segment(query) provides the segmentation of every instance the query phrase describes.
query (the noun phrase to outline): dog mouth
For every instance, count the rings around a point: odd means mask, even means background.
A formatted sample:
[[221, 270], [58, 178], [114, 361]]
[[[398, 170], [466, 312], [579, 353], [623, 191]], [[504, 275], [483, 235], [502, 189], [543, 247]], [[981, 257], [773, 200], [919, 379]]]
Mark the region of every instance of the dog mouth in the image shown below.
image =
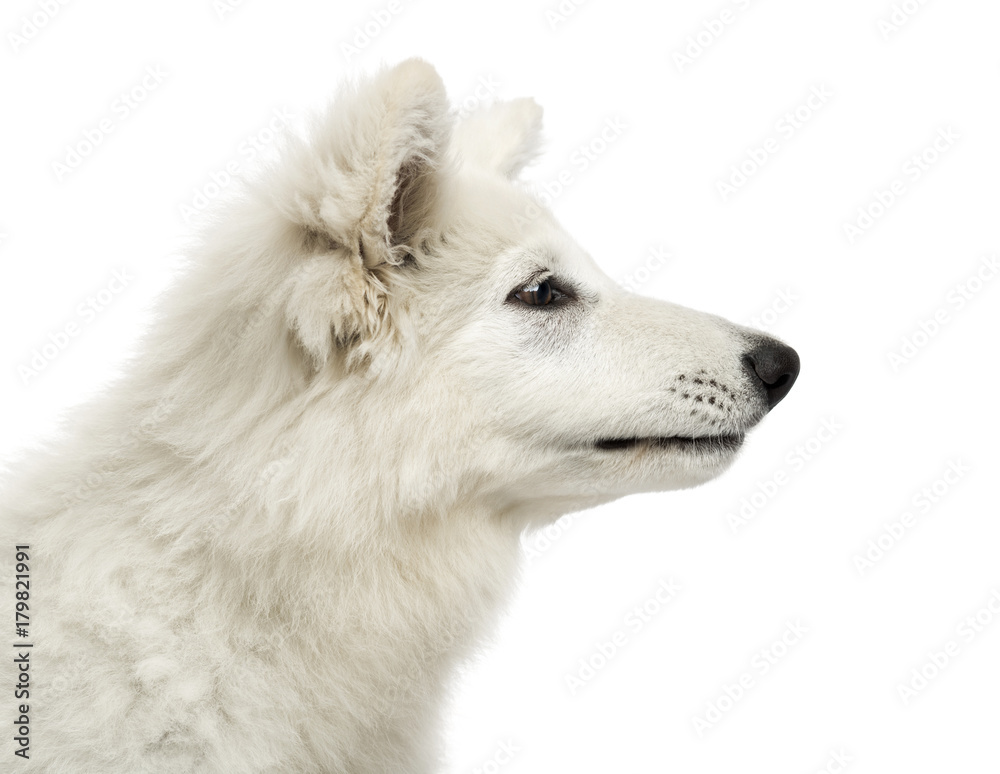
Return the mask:
[[709, 454], [716, 453], [730, 453], [739, 450], [745, 439], [745, 433], [723, 435], [711, 435], [694, 437], [686, 436], [675, 436], [627, 437], [600, 439], [593, 444], [595, 448], [604, 451], [625, 451], [650, 448]]

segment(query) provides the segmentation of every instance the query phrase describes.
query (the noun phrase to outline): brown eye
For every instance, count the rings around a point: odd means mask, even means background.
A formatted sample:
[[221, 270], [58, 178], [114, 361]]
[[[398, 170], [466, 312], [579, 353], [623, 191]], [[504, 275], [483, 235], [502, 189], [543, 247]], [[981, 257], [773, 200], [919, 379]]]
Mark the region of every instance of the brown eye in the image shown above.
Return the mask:
[[517, 299], [526, 304], [532, 306], [543, 306], [549, 304], [552, 300], [554, 295], [552, 285], [547, 281], [542, 281], [522, 288], [513, 294]]

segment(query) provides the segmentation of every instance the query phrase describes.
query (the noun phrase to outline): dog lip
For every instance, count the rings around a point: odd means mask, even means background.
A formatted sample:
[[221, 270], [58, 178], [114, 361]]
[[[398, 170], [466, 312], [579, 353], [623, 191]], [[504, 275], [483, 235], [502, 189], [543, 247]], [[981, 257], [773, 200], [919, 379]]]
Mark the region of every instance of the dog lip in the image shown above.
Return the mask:
[[697, 451], [735, 451], [739, 449], [745, 438], [745, 434], [740, 433], [735, 434], [696, 436], [660, 436], [638, 437], [624, 437], [601, 439], [593, 443], [595, 448], [605, 451], [627, 450], [642, 447], [649, 447], [690, 450]]

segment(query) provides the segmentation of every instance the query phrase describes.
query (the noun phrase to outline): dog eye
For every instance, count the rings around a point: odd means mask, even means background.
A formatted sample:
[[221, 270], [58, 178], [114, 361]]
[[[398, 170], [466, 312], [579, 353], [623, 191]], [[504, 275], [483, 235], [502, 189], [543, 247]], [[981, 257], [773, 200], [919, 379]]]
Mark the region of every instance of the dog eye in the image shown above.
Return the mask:
[[521, 288], [511, 295], [523, 303], [530, 306], [544, 306], [549, 304], [560, 294], [547, 279]]

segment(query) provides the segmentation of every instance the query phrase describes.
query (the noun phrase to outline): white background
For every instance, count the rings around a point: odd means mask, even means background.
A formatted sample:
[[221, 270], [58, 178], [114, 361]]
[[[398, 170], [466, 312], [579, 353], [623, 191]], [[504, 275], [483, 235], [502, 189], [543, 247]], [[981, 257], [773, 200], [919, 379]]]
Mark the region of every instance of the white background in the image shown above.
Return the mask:
[[[473, 103], [489, 83], [499, 97], [534, 96], [546, 109], [547, 154], [529, 176], [543, 184], [569, 169], [573, 182], [553, 199], [557, 216], [609, 273], [649, 294], [765, 327], [797, 348], [804, 364], [798, 385], [753, 436], [730, 473], [697, 490], [633, 497], [559, 523], [526, 566], [523, 583], [494, 641], [463, 675], [447, 715], [449, 772], [814, 772], [847, 764], [849, 772], [995, 772], [1000, 770], [1000, 611], [1000, 533], [996, 495], [998, 278], [982, 262], [999, 254], [1000, 6], [988, 0], [899, 4], [894, 27], [890, 0], [699, 2], [469, 3], [423, 0], [362, 4], [248, 0], [230, 10], [210, 0], [150, 4], [107, 0], [62, 5], [15, 0], [1, 12], [0, 289], [2, 451], [9, 452], [48, 432], [60, 410], [101, 387], [130, 346], [198, 219], [182, 215], [229, 162], [244, 162], [247, 138], [262, 137], [276, 108], [300, 117], [324, 102], [344, 75], [419, 54], [437, 66], [456, 101]], [[75, 320], [82, 329], [35, 377], [20, 371], [53, 335]], [[124, 268], [133, 279], [92, 320], [82, 321], [76, 309]], [[60, 177], [53, 166], [107, 117], [114, 127], [93, 152]], [[141, 84], [148, 67], [164, 77], [126, 117], [116, 99]], [[601, 665], [599, 646], [618, 633], [622, 646], [584, 681], [580, 659]], [[856, 562], [893, 522], [899, 538], [882, 537], [884, 555], [867, 568]], [[725, 198], [718, 187], [744, 161], [751, 174]], [[680, 592], [657, 610], [654, 593], [663, 578], [680, 584]], [[916, 668], [932, 676], [907, 702], [900, 694]], [[771, 137], [779, 144], [756, 171], [748, 155]], [[730, 519], [757, 493], [754, 515], [734, 533]], [[626, 127], [606, 148], [597, 140], [608, 119]], [[880, 212], [878, 197], [896, 180], [906, 189]], [[789, 623], [807, 629], [792, 646], [776, 645]], [[629, 612], [647, 602], [654, 612], [638, 631]], [[844, 224], [857, 224], [861, 207], [874, 217], [852, 240]], [[726, 695], [746, 672], [754, 682], [735, 702]], [[951, 643], [952, 654], [936, 676], [930, 657]], [[695, 725], [711, 705], [721, 712], [701, 735]], [[760, 650], [773, 647], [772, 663], [764, 674]], [[958, 138], [933, 150], [940, 131]], [[803, 108], [812, 90], [831, 95]], [[46, 24], [29, 39], [31, 17]], [[793, 133], [785, 115], [801, 108]], [[596, 157], [583, 168], [580, 145]]]

